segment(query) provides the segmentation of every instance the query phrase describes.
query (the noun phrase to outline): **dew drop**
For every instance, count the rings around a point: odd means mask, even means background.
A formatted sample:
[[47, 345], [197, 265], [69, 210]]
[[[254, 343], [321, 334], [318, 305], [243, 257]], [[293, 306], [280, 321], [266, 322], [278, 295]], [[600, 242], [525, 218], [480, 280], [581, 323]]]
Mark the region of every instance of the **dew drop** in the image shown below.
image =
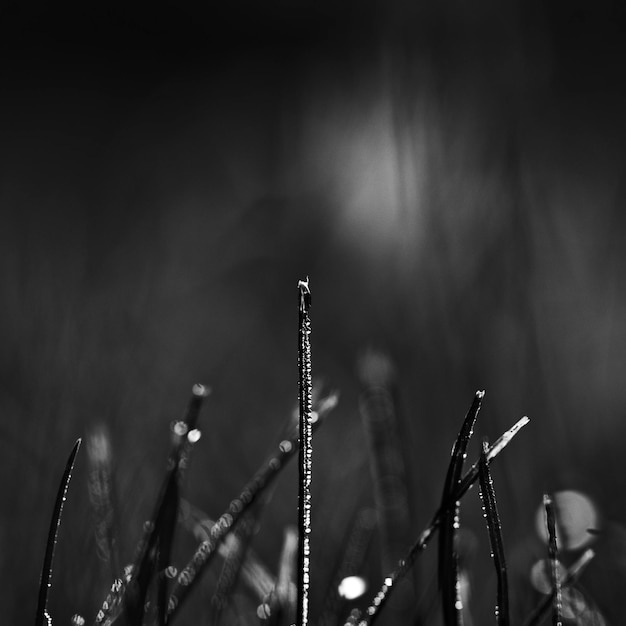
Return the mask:
[[185, 421], [180, 420], [172, 423], [172, 430], [175, 435], [182, 437], [186, 435], [188, 431], [188, 426]]
[[197, 442], [201, 437], [202, 432], [198, 429], [193, 429], [187, 434], [187, 438], [188, 442], [193, 444]]

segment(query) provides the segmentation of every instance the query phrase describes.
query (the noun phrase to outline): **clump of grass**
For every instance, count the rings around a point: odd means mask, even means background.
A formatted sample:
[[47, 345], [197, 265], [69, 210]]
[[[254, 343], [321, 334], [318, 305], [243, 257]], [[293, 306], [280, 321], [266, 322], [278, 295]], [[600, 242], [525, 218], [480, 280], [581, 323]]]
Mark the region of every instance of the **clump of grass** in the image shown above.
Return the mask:
[[81, 444], [80, 437], [75, 443], [67, 460], [64, 472], [58, 489], [49, 529], [40, 581], [38, 600], [35, 621], [35, 626], [52, 626], [52, 621], [47, 609], [49, 591], [52, 583], [52, 570], [55, 550], [65, 501], [71, 478], [76, 457]]
[[[312, 453], [312, 434], [337, 401], [337, 393], [321, 399], [313, 395], [312, 381], [309, 308], [311, 296], [307, 279], [298, 283], [299, 322], [298, 333], [298, 422], [215, 523], [181, 498], [182, 481], [194, 443], [199, 439], [198, 416], [209, 389], [196, 384], [184, 419], [172, 423], [172, 443], [166, 474], [151, 518], [140, 541], [133, 564], [113, 584], [96, 618], [96, 625], [139, 626], [146, 623], [166, 626], [173, 620], [217, 553], [226, 558], [214, 595], [212, 623], [218, 624], [240, 576], [255, 592], [261, 603], [256, 614], [265, 626], [282, 626], [286, 623], [308, 626], [309, 615]], [[508, 626], [508, 588], [500, 521], [489, 465], [529, 420], [524, 417], [490, 446], [484, 440], [480, 459], [463, 475], [467, 451], [484, 394], [481, 390], [475, 396], [454, 444], [442, 491], [441, 502], [431, 521], [387, 578], [364, 614], [355, 608], [345, 620], [345, 625], [366, 626], [375, 622], [394, 591], [438, 530], [439, 534], [439, 575], [444, 623], [448, 626], [462, 625], [463, 610], [459, 593], [459, 576], [456, 545], [461, 500], [476, 481], [480, 480], [480, 490], [498, 582], [496, 613], [498, 626]], [[287, 530], [277, 579], [255, 558], [248, 545], [276, 478], [294, 455], [299, 454], [298, 528]], [[52, 562], [63, 506], [80, 440], [70, 454], [57, 496], [46, 549], [35, 626], [52, 625], [47, 610], [47, 595], [51, 582]], [[104, 496], [97, 504], [103, 517], [101, 542], [113, 563], [117, 562], [114, 528], [107, 515], [113, 516], [110, 468], [98, 460], [97, 446], [90, 453], [97, 493]], [[558, 579], [555, 515], [550, 496], [544, 496], [553, 590], [551, 597], [554, 626], [561, 625], [561, 585], [571, 584], [594, 553], [587, 552], [587, 560], [572, 568], [563, 582]], [[347, 541], [343, 564], [335, 573], [341, 576], [364, 559], [374, 525], [359, 515], [353, 542]], [[179, 573], [171, 564], [172, 547], [178, 522], [199, 534], [201, 543], [186, 566]], [[334, 604], [330, 602], [320, 620], [337, 618]], [[540, 611], [536, 611], [530, 625], [538, 623]], [[73, 621], [79, 626], [79, 615]]]
[[[454, 506], [457, 501], [461, 499], [478, 479], [479, 469], [479, 463], [477, 460], [459, 482], [451, 497], [436, 511], [429, 525], [425, 528], [411, 547], [404, 558], [400, 560], [397, 567], [388, 575], [366, 611], [363, 619], [359, 622], [359, 626], [364, 626], [375, 623], [398, 583], [405, 577], [412, 567], [420, 553], [424, 550], [434, 535], [440, 524], [442, 512]], [[486, 461], [488, 465], [510, 442], [529, 421], [529, 417], [522, 417], [512, 428], [507, 431], [491, 446], [486, 454]]]
[[[198, 581], [201, 575], [212, 561], [219, 546], [228, 534], [232, 531], [254, 503], [259, 499], [272, 484], [289, 460], [295, 456], [299, 448], [299, 438], [297, 433], [292, 433], [291, 437], [284, 439], [278, 444], [278, 448], [262, 466], [244, 488], [237, 498], [231, 501], [225, 513], [220, 516], [183, 570], [178, 575], [171, 591], [168, 603], [168, 622], [173, 619]], [[317, 411], [310, 411], [318, 417], [312, 425], [315, 430], [323, 423], [323, 417], [336, 405], [337, 393], [331, 393], [328, 397], [321, 399]]]
[[170, 564], [171, 550], [178, 515], [180, 481], [187, 464], [191, 448], [198, 438], [197, 424], [200, 407], [210, 391], [205, 386], [196, 384], [192, 390], [192, 397], [185, 418], [172, 424], [172, 446], [168, 462], [168, 469], [152, 519], [146, 526], [146, 533], [140, 545], [130, 580], [126, 587], [123, 605], [125, 620], [130, 625], [141, 624], [144, 614], [150, 586], [153, 579], [157, 578], [156, 603], [156, 614], [158, 626], [165, 626], [166, 616], [168, 578], [165, 573]]

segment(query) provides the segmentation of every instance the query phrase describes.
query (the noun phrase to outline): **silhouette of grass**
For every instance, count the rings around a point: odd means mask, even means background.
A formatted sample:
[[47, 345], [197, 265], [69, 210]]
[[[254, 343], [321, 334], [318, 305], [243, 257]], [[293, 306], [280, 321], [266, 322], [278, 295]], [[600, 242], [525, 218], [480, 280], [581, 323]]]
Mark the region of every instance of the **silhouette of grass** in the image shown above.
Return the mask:
[[81, 444], [80, 437], [74, 445], [66, 463], [65, 469], [59, 486], [51, 519], [40, 581], [38, 600], [35, 621], [35, 626], [44, 626], [44, 623], [51, 626], [52, 621], [47, 611], [48, 597], [52, 582], [52, 570], [55, 550], [65, 501], [76, 457]]

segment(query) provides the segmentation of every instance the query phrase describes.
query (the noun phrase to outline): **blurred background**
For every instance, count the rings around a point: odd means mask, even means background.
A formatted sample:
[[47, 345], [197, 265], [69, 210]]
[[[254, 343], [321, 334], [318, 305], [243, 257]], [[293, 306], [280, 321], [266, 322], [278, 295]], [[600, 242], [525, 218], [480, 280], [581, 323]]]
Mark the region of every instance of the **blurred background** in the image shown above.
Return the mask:
[[[7, 3], [0, 13], [0, 450], [2, 457], [0, 600], [7, 624], [32, 624], [48, 525], [60, 476], [73, 441], [103, 427], [109, 433], [115, 471], [121, 560], [129, 563], [164, 476], [172, 420], [182, 417], [194, 382], [212, 387], [201, 418], [202, 438], [196, 445], [186, 480], [185, 498], [216, 519], [275, 446], [297, 400], [297, 280], [310, 277], [313, 372], [341, 401], [314, 438], [312, 618], [317, 620], [356, 512], [376, 506], [371, 445], [363, 410], [363, 376], [358, 364], [366, 352], [383, 355], [393, 372], [388, 379], [398, 455], [403, 455], [404, 545], [410, 545], [438, 505], [452, 445], [476, 389], [486, 389], [470, 457], [476, 457], [481, 437], [496, 438], [525, 414], [533, 421], [492, 466], [507, 553], [520, 581], [511, 593], [525, 598], [529, 556], [536, 547], [535, 514], [544, 492], [570, 488], [590, 495], [606, 528], [626, 521], [624, 442], [626, 435], [626, 259], [623, 173], [626, 151], [624, 14], [618, 3], [460, 2], [242, 2], [210, 8], [182, 2], [157, 7], [48, 7], [42, 3]], [[88, 489], [88, 464], [84, 448], [78, 458], [59, 538], [50, 604], [54, 624], [67, 624], [75, 612], [92, 621], [111, 584], [110, 568], [97, 555]], [[489, 623], [496, 592], [477, 490], [472, 490], [462, 506], [471, 594], [467, 607], [474, 624]], [[294, 463], [280, 477], [252, 545], [275, 575], [285, 527], [296, 522], [297, 467]], [[434, 563], [429, 552], [416, 570], [417, 623], [436, 624]], [[178, 623], [206, 623], [215, 576], [210, 572]], [[369, 582], [366, 602], [382, 582], [381, 543], [375, 535], [361, 575]], [[599, 552], [588, 579], [624, 582], [624, 541], [603, 571]], [[226, 623], [256, 623], [257, 600], [242, 590]], [[194, 540], [180, 531], [176, 566], [181, 567], [193, 552]], [[609, 624], [612, 607], [609, 593], [595, 599]]]

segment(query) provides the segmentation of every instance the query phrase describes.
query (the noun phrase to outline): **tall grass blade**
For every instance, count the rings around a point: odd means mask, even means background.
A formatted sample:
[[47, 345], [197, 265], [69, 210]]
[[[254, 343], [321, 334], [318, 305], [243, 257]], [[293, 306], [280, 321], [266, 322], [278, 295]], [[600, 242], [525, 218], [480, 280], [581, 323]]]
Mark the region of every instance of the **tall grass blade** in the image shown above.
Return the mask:
[[[462, 498], [477, 480], [479, 471], [477, 460], [461, 479], [457, 489], [445, 505], [437, 510], [430, 523], [423, 531], [393, 572], [385, 578], [383, 584], [369, 606], [363, 619], [359, 622], [359, 626], [375, 623], [385, 605], [388, 601], [397, 583], [404, 578], [413, 565], [418, 556], [429, 543], [439, 526], [442, 509], [449, 508]], [[487, 454], [487, 463], [492, 462], [530, 420], [526, 416], [521, 419], [510, 429], [503, 434], [490, 448]]]
[[459, 515], [460, 503], [458, 499], [450, 508], [445, 505], [454, 495], [459, 486], [467, 453], [467, 449], [485, 391], [477, 391], [454, 445], [444, 485], [440, 510], [439, 557], [439, 581], [442, 604], [443, 619], [446, 626], [459, 626], [463, 624], [462, 601], [459, 591], [458, 574], [458, 559], [455, 546], [457, 530], [459, 526]]
[[553, 499], [550, 495], [544, 493], [543, 500], [546, 517], [546, 525], [548, 533], [548, 551], [549, 555], [552, 586], [554, 590], [552, 606], [553, 610], [552, 617], [553, 626], [562, 626], [562, 606], [561, 583], [559, 575], [559, 569], [557, 540], [555, 515]]
[[496, 502], [495, 492], [487, 458], [489, 447], [486, 439], [483, 443], [483, 448], [479, 463], [480, 494], [486, 519], [492, 556], [496, 571], [497, 583], [497, 598], [495, 612], [498, 626], [509, 626], [509, 618], [508, 581], [499, 514]]
[[312, 461], [312, 406], [311, 351], [310, 341], [311, 325], [309, 314], [311, 295], [307, 279], [298, 282], [299, 319], [298, 342], [299, 402], [299, 482], [298, 505], [298, 533], [299, 537], [297, 590], [297, 626], [307, 626], [309, 614], [310, 565], [311, 503]]
[[80, 437], [74, 445], [66, 463], [65, 469], [58, 490], [50, 524], [40, 582], [37, 609], [35, 619], [35, 626], [51, 625], [51, 619], [47, 611], [48, 594], [51, 587], [54, 553], [64, 505], [76, 457], [81, 444]]

